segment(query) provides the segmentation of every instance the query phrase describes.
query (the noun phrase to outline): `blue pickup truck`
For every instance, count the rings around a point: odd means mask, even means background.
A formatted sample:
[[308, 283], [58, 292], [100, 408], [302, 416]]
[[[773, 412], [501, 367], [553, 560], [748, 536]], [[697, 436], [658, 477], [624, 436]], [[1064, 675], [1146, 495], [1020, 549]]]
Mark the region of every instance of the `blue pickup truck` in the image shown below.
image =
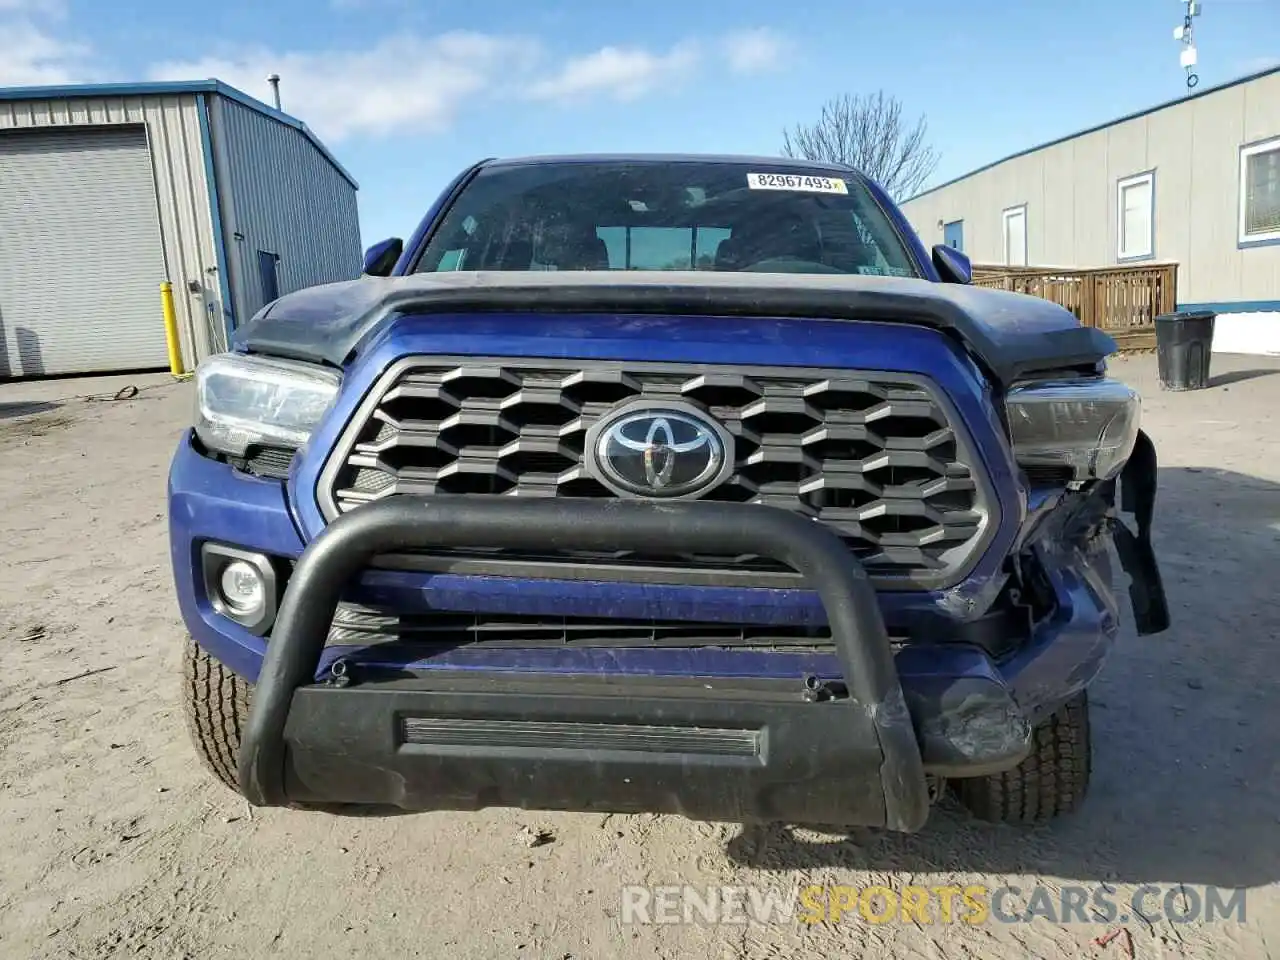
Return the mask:
[[1048, 301], [974, 287], [968, 259], [945, 245], [928, 251], [878, 185], [845, 167], [769, 157], [585, 156], [481, 161], [452, 182], [411, 238], [372, 246], [359, 280], [298, 291], [269, 304], [238, 330], [232, 349], [199, 365], [195, 424], [180, 438], [168, 484], [175, 585], [188, 632], [183, 698], [195, 747], [212, 772], [255, 804], [378, 811], [519, 808], [667, 812], [704, 819], [920, 828], [946, 788], [983, 819], [1032, 822], [1074, 810], [1084, 795], [1091, 767], [1087, 693], [1116, 637], [1120, 612], [1109, 558], [1121, 560], [1138, 634], [1165, 630], [1169, 617], [1150, 538], [1157, 454], [1140, 427], [1140, 397], [1105, 371], [1113, 341]]

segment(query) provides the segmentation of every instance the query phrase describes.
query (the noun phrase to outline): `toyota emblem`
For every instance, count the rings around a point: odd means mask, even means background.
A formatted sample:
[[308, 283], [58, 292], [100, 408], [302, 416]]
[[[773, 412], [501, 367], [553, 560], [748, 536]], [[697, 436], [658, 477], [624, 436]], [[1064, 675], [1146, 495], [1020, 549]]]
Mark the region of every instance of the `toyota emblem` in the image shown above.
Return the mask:
[[586, 466], [597, 479], [616, 493], [640, 497], [670, 499], [698, 497], [724, 480], [733, 469], [733, 438], [723, 427], [693, 405], [676, 402], [639, 401], [631, 403], [605, 416], [592, 427], [586, 438]]

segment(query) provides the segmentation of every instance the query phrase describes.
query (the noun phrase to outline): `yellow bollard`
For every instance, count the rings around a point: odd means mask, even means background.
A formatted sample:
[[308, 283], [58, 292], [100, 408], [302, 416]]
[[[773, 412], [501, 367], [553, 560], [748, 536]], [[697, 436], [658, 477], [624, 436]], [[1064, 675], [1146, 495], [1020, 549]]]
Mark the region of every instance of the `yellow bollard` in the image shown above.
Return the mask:
[[170, 367], [172, 375], [176, 377], [182, 376], [184, 372], [171, 283], [166, 281], [160, 284], [163, 315]]

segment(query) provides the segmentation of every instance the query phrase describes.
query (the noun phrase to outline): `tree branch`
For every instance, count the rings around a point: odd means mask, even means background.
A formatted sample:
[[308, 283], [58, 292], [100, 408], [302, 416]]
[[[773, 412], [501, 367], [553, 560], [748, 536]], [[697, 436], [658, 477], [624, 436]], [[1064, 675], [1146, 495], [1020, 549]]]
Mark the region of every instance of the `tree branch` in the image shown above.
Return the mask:
[[910, 128], [903, 122], [901, 103], [881, 90], [868, 96], [843, 94], [822, 105], [818, 121], [812, 124], [796, 124], [792, 130], [783, 132], [782, 152], [785, 156], [849, 165], [878, 182], [897, 201], [914, 195], [935, 171], [940, 155], [928, 142], [926, 118], [921, 115]]

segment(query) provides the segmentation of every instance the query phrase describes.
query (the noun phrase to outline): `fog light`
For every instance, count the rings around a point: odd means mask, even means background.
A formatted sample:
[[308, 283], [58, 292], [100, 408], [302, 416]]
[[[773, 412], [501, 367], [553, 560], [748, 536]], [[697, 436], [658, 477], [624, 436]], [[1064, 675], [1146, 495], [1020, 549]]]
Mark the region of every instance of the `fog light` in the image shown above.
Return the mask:
[[258, 612], [263, 605], [265, 594], [265, 589], [260, 572], [247, 562], [242, 560], [235, 560], [228, 564], [222, 572], [220, 580], [222, 599], [232, 609], [241, 614], [252, 614]]
[[254, 634], [263, 635], [271, 628], [277, 613], [283, 582], [272, 559], [263, 554], [207, 541], [201, 548], [204, 585], [209, 602], [216, 612], [234, 621]]

